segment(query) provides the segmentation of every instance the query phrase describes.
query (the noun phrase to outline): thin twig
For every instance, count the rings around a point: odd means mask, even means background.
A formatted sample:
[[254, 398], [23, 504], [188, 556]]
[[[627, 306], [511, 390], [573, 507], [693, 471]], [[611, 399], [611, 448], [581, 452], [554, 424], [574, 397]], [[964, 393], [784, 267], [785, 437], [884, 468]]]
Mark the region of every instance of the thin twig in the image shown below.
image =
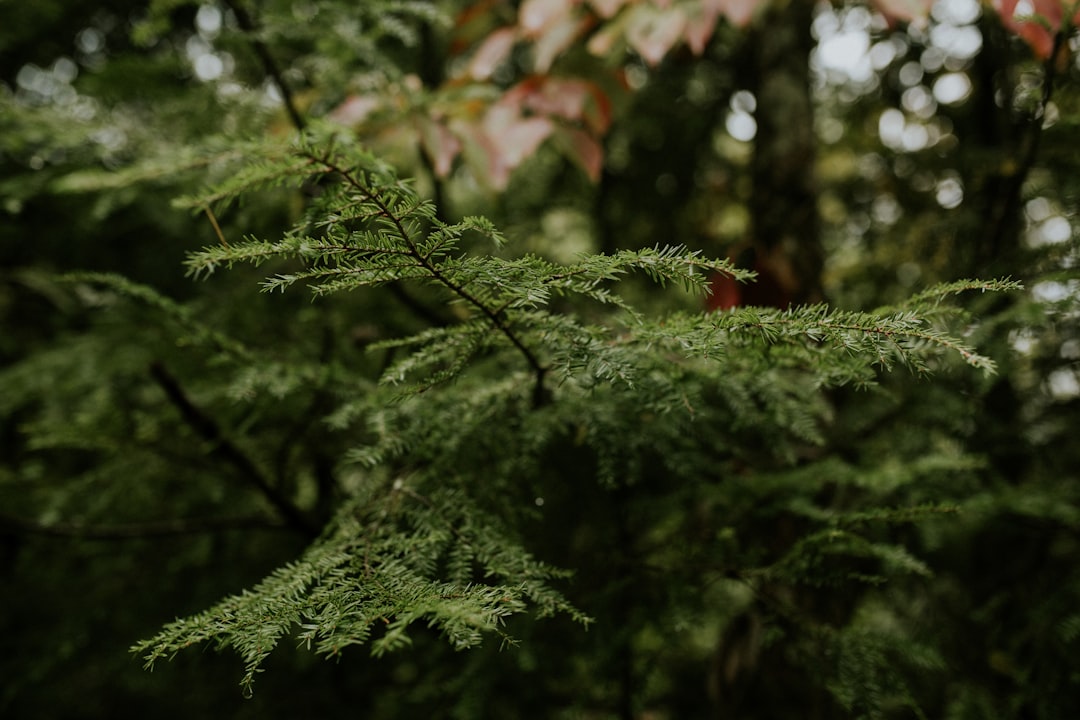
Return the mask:
[[318, 535], [318, 528], [282, 493], [270, 481], [247, 455], [226, 437], [215, 421], [195, 406], [177, 380], [160, 361], [150, 366], [150, 374], [163, 390], [170, 401], [179, 411], [186, 423], [201, 437], [212, 444], [212, 453], [231, 466], [247, 481], [258, 490], [293, 529], [310, 537]]
[[263, 65], [265, 71], [277, 88], [291, 122], [297, 130], [303, 132], [306, 127], [306, 122], [297, 107], [292, 92], [284, 79], [283, 75], [265, 43], [257, 37], [258, 28], [252, 17], [237, 0], [224, 0], [224, 4], [232, 11], [241, 30], [249, 36], [253, 49]]
[[[255, 22], [237, 0], [225, 0], [225, 4], [232, 10], [239, 26], [250, 37], [253, 48], [263, 64], [264, 70], [278, 89], [291, 122], [298, 131], [303, 132], [306, 127], [306, 122], [296, 106], [292, 93], [266, 44], [256, 37], [257, 27]], [[433, 310], [427, 307], [413, 297], [397, 283], [389, 283], [388, 288], [395, 298], [416, 315], [433, 326], [444, 327], [449, 323]], [[211, 220], [223, 245], [228, 247], [211, 214]]]
[[434, 310], [414, 297], [400, 284], [395, 281], [386, 285], [391, 294], [404, 306], [410, 311], [425, 321], [433, 327], [446, 327], [451, 323]]
[[209, 205], [204, 205], [203, 208], [221, 244], [227, 249], [231, 249], [225, 238], [218, 222], [212, 210]]

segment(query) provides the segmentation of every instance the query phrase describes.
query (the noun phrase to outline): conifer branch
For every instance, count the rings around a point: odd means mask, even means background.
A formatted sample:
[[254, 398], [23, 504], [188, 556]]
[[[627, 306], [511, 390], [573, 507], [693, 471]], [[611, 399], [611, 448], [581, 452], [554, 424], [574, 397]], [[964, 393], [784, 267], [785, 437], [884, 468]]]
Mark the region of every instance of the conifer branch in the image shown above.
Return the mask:
[[437, 282], [478, 310], [522, 354], [535, 376], [535, 385], [533, 398], [535, 407], [541, 405], [544, 399], [543, 383], [548, 370], [508, 324], [504, 316], [471, 293], [461, 284], [446, 276], [434, 262], [429, 254], [421, 252], [412, 236], [405, 227], [402, 218], [390, 208], [383, 198], [369, 188], [351, 172], [336, 162], [332, 157], [305, 151], [305, 156], [322, 165], [329, 171], [339, 176], [352, 188], [377, 207], [380, 215], [392, 224], [397, 235], [407, 247], [409, 255]]
[[[266, 44], [256, 37], [257, 29], [255, 22], [237, 0], [225, 0], [225, 4], [232, 10], [241, 29], [251, 37], [252, 46], [263, 65], [265, 71], [278, 89], [291, 122], [299, 132], [306, 131], [307, 124], [297, 107], [292, 93]], [[436, 312], [419, 301], [398, 283], [390, 283], [387, 288], [399, 302], [420, 318], [435, 327], [445, 326], [448, 322]], [[206, 211], [223, 245], [229, 247], [207, 205]], [[441, 187], [436, 178], [437, 195], [436, 199], [437, 205], [441, 207]], [[422, 158], [429, 163], [427, 156], [421, 153]]]
[[[79, 283], [89, 283], [103, 286], [125, 297], [149, 307], [175, 322], [191, 333], [198, 343], [208, 345], [228, 356], [242, 362], [248, 362], [254, 359], [251, 350], [242, 343], [206, 324], [196, 317], [190, 307], [183, 305], [148, 286], [132, 282], [126, 278], [112, 273], [88, 272], [74, 272], [59, 276], [60, 282]], [[225, 249], [232, 249], [225, 245]]]
[[265, 497], [291, 528], [309, 537], [317, 536], [319, 529], [286, 497], [281, 493], [246, 454], [226, 437], [215, 421], [194, 404], [176, 379], [161, 362], [154, 362], [149, 372], [165, 393], [170, 402], [176, 407], [187, 424], [201, 437], [212, 444], [212, 452], [235, 469]]

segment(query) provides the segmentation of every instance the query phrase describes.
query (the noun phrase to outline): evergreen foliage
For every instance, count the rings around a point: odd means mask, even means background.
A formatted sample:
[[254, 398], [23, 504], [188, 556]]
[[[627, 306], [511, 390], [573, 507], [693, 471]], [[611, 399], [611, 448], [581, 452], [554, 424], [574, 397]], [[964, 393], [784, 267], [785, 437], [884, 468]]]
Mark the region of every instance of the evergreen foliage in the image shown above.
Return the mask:
[[[303, 282], [317, 296], [407, 280], [435, 286], [465, 310], [457, 323], [374, 344], [370, 350], [405, 350], [409, 353], [389, 364], [379, 380], [391, 393], [367, 386], [362, 399], [332, 413], [343, 430], [357, 426], [373, 440], [348, 452], [348, 460], [363, 469], [331, 525], [298, 561], [278, 570], [252, 590], [175, 624], [137, 648], [149, 662], [207, 641], [236, 649], [246, 661], [245, 688], [273, 647], [300, 627], [299, 640], [328, 656], [369, 640], [376, 656], [409, 644], [408, 626], [424, 620], [458, 649], [474, 646], [486, 630], [512, 640], [501, 628], [505, 617], [531, 609], [539, 618], [558, 611], [589, 620], [548, 583], [566, 575], [532, 559], [526, 542], [505, 530], [521, 500], [520, 484], [546, 493], [537, 471], [574, 428], [596, 463], [599, 480], [613, 486], [636, 482], [645, 454], [664, 460], [670, 480], [694, 486], [702, 481], [691, 468], [707, 464], [711, 450], [679, 447], [678, 434], [718, 432], [735, 421], [742, 431], [786, 445], [821, 442], [822, 390], [842, 384], [873, 382], [872, 366], [897, 362], [923, 369], [938, 350], [952, 350], [973, 366], [992, 371], [993, 363], [929, 321], [941, 297], [965, 290], [1018, 290], [1016, 283], [965, 281], [931, 289], [911, 299], [911, 309], [856, 313], [821, 306], [772, 311], [744, 308], [718, 315], [682, 314], [649, 321], [625, 302], [611, 284], [633, 269], [657, 282], [707, 292], [706, 273], [723, 272], [747, 281], [751, 274], [676, 246], [589, 256], [567, 267], [528, 255], [509, 259], [460, 249], [468, 234], [505, 246], [505, 239], [482, 217], [443, 224], [433, 208], [375, 158], [337, 137], [319, 142], [305, 137], [289, 153], [257, 153], [258, 161], [231, 173], [225, 184], [180, 204], [200, 209], [287, 182], [319, 189], [311, 211], [280, 241], [223, 242], [188, 255], [189, 272], [199, 277], [236, 263], [299, 262], [302, 269], [277, 272], [261, 284], [268, 293]], [[930, 572], [900, 546], [873, 542], [851, 530], [833, 527], [806, 535], [763, 574], [778, 580], [818, 585], [881, 581], [898, 572]], [[548, 310], [553, 299], [572, 294], [615, 308], [587, 326], [569, 314]], [[143, 288], [105, 277], [113, 287], [187, 325], [185, 310]], [[881, 574], [821, 572], [819, 564], [830, 555], [877, 559]], [[251, 355], [210, 330], [195, 336], [247, 365]], [[498, 368], [505, 381], [459, 377], [479, 365]], [[887, 523], [910, 512], [903, 509], [874, 518]], [[659, 416], [641, 432], [641, 410]], [[716, 418], [694, 408], [723, 407]], [[397, 386], [411, 379], [406, 402]]]

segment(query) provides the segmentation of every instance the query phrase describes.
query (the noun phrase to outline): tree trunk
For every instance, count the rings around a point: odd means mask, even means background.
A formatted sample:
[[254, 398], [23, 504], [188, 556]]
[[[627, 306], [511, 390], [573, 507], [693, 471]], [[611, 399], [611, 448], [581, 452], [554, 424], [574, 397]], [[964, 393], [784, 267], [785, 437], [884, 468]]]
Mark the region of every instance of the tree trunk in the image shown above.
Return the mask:
[[782, 288], [790, 302], [802, 303], [822, 301], [821, 276], [823, 263], [815, 177], [815, 141], [808, 58], [813, 45], [810, 29], [813, 13], [813, 2], [774, 3], [747, 43], [751, 70], [748, 89], [755, 95], [757, 129], [751, 166], [753, 190], [750, 206], [753, 234], [754, 263], [762, 281], [774, 282]]

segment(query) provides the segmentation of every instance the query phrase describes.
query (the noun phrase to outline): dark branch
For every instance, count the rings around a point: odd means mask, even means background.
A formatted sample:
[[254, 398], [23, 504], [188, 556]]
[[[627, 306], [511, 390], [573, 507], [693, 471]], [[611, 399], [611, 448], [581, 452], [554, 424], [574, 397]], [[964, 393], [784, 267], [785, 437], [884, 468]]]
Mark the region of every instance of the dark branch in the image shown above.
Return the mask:
[[1050, 56], [1043, 62], [1043, 84], [1039, 104], [1027, 122], [1027, 130], [1021, 139], [1015, 170], [1009, 176], [1002, 191], [998, 195], [1001, 201], [993, 203], [988, 219], [988, 238], [986, 243], [989, 248], [995, 249], [1000, 248], [1004, 233], [1010, 229], [1010, 221], [1019, 211], [1023, 188], [1037, 159], [1047, 109], [1052, 97], [1054, 84], [1056, 80], [1058, 56], [1066, 39], [1066, 32], [1064, 28], [1055, 35]]
[[298, 110], [292, 93], [285, 81], [281, 71], [266, 45], [257, 35], [258, 28], [252, 18], [238, 0], [224, 0], [225, 5], [231, 10], [236, 18], [238, 26], [249, 36], [253, 48], [263, 66], [265, 72], [271, 79], [277, 88], [291, 122], [297, 130], [303, 132], [306, 127], [306, 122]]
[[540, 363], [539, 359], [514, 331], [500, 312], [484, 303], [461, 285], [446, 277], [432, 260], [420, 252], [399, 216], [392, 212], [384, 200], [346, 169], [334, 161], [332, 157], [307, 154], [308, 158], [323, 165], [331, 172], [341, 177], [346, 183], [376, 206], [380, 214], [392, 224], [396, 233], [409, 248], [409, 252], [432, 278], [482, 313], [496, 329], [500, 331], [522, 354], [535, 375], [535, 385], [533, 395], [533, 403], [536, 408], [546, 403], [547, 396], [543, 385], [548, 369]]
[[291, 528], [310, 537], [318, 535], [318, 528], [284, 495], [270, 481], [247, 455], [227, 438], [214, 420], [194, 405], [178, 382], [160, 361], [150, 366], [150, 374], [163, 390], [170, 401], [179, 411], [185, 422], [202, 438], [212, 444], [212, 454], [231, 466], [264, 496]]
[[281, 521], [263, 516], [255, 516], [211, 518], [182, 518], [153, 522], [100, 525], [87, 525], [72, 523], [54, 523], [44, 524], [5, 514], [0, 514], [0, 534], [33, 535], [57, 538], [76, 538], [88, 540], [124, 540], [169, 537], [236, 530], [265, 529], [281, 529], [286, 527]]
[[433, 309], [424, 304], [408, 292], [401, 284], [395, 282], [385, 285], [391, 294], [406, 308], [416, 316], [434, 327], [445, 327], [451, 323]]
[[[322, 449], [316, 439], [309, 437], [311, 429], [332, 407], [332, 394], [321, 381], [315, 387], [309, 404], [287, 430], [275, 454], [276, 479], [279, 487], [283, 485], [290, 468], [294, 451], [301, 443], [307, 451], [316, 480], [317, 491], [314, 516], [320, 519], [329, 519], [331, 512], [333, 497], [340, 488], [335, 474], [333, 461]], [[334, 354], [334, 334], [328, 325], [322, 328], [322, 343], [317, 360], [320, 365], [325, 366], [331, 364]]]

